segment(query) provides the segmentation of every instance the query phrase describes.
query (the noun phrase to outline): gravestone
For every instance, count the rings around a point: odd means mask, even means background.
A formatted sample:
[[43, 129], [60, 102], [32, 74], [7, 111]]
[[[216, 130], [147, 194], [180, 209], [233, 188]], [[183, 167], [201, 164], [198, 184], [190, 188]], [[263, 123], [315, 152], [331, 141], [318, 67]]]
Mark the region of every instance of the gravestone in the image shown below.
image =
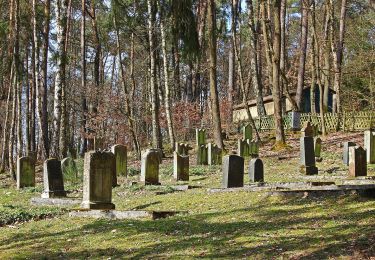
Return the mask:
[[116, 167], [116, 171], [114, 176], [112, 180], [113, 182], [113, 187], [117, 186], [117, 176], [121, 175], [126, 177], [127, 175], [127, 147], [123, 145], [118, 144], [111, 147], [111, 152], [115, 155]]
[[180, 155], [176, 152], [174, 152], [174, 178], [178, 181], [189, 181], [189, 156], [186, 156]]
[[206, 145], [201, 145], [198, 147], [197, 156], [197, 165], [207, 165], [208, 163], [208, 146]]
[[367, 163], [371, 164], [375, 164], [375, 131], [374, 131], [369, 130], [364, 132], [364, 147], [366, 151], [366, 153]]
[[23, 188], [26, 187], [35, 187], [35, 161], [33, 158], [29, 157], [21, 157], [17, 159], [17, 168], [16, 172], [17, 184], [17, 189]]
[[262, 160], [258, 158], [257, 158], [250, 160], [249, 169], [249, 174], [250, 182], [264, 182], [264, 169]]
[[54, 158], [49, 159], [45, 160], [43, 167], [43, 176], [44, 190], [41, 196], [43, 198], [47, 198], [66, 197], [66, 193], [64, 189], [63, 174], [62, 175], [61, 163], [58, 159]]
[[78, 170], [75, 161], [70, 157], [65, 157], [61, 162], [61, 168], [63, 175], [63, 176], [69, 174], [69, 173], [73, 173], [76, 178], [78, 177]]
[[317, 124], [312, 124], [313, 133], [313, 137], [315, 137], [319, 135], [319, 125]]
[[351, 142], [344, 142], [343, 147], [343, 162], [345, 165], [349, 165], [349, 148], [357, 145], [355, 144], [357, 143]]
[[208, 157], [207, 156], [208, 165], [217, 165], [222, 163], [222, 149], [221, 149], [215, 144], [210, 143], [207, 145], [207, 149]]
[[353, 177], [362, 176], [367, 176], [367, 171], [366, 154], [366, 150], [359, 146], [360, 147], [350, 147], [349, 150], [349, 176]]
[[310, 122], [308, 121], [305, 125], [301, 130], [301, 137], [314, 137], [314, 130]]
[[206, 144], [206, 130], [204, 129], [196, 129], [196, 143], [199, 148], [202, 145]]
[[27, 154], [27, 156], [33, 159], [34, 163], [35, 165], [37, 161], [37, 152], [33, 151], [28, 151]]
[[259, 156], [259, 144], [258, 142], [253, 140], [254, 141], [249, 141], [248, 139], [247, 143], [248, 142], [249, 155], [254, 158]]
[[246, 157], [250, 156], [250, 147], [248, 142], [246, 141], [248, 140], [239, 139], [238, 142], [238, 148], [237, 152], [239, 156]]
[[175, 152], [176, 152], [180, 155], [187, 156], [189, 152], [189, 150], [193, 149], [188, 145], [190, 144], [184, 143], [176, 143], [175, 146]]
[[321, 161], [321, 148], [322, 142], [321, 138], [317, 137], [315, 137], [314, 140], [314, 151], [316, 160], [319, 161], [317, 160]]
[[307, 136], [300, 138], [300, 162], [301, 164], [300, 169], [301, 173], [303, 173], [307, 175], [311, 175], [318, 174], [318, 170], [315, 164], [314, 141], [313, 137]]
[[244, 125], [242, 129], [243, 133], [243, 139], [246, 140], [252, 140], [252, 126], [249, 124], [245, 124], [247, 125]]
[[116, 169], [115, 156], [110, 152], [94, 151], [90, 151], [85, 153], [84, 160], [84, 168], [83, 191], [83, 201], [81, 205], [82, 208], [107, 210], [108, 209], [113, 209], [116, 207], [112, 202], [112, 178]]
[[291, 128], [293, 131], [297, 131], [301, 130], [300, 116], [300, 112], [294, 111], [292, 111], [291, 114]]
[[160, 155], [158, 149], [148, 149], [142, 154], [141, 167], [141, 182], [142, 182], [146, 185], [160, 185], [159, 180], [159, 164], [161, 163], [160, 159]]
[[244, 158], [240, 156], [236, 155], [228, 155], [223, 157], [223, 174], [222, 187], [225, 188], [243, 187], [244, 185]]

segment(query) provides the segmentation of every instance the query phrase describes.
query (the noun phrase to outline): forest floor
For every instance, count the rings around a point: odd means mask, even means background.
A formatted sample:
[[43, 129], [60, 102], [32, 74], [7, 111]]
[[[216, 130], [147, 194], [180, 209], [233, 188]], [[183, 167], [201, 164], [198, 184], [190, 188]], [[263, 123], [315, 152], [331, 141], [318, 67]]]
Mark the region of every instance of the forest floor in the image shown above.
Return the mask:
[[[168, 218], [155, 220], [142, 219], [136, 220], [113, 220], [82, 218], [73, 218], [68, 216], [68, 208], [30, 206], [30, 198], [39, 197], [42, 190], [42, 178], [40, 165], [36, 187], [18, 191], [8, 175], [0, 175], [0, 259], [31, 258], [55, 259], [108, 258], [236, 258], [287, 258], [298, 259], [345, 258], [366, 259], [375, 256], [375, 199], [367, 198], [356, 195], [324, 196], [319, 198], [270, 196], [262, 192], [250, 192], [210, 193], [207, 188], [217, 188], [221, 186], [221, 166], [195, 166], [195, 157], [190, 160], [190, 179], [189, 184], [196, 187], [186, 191], [176, 191], [171, 186], [176, 184], [172, 176], [173, 167], [171, 158], [164, 160], [160, 170], [160, 180], [163, 186], [144, 186], [137, 184], [131, 186], [128, 184], [139, 179], [139, 162], [135, 161], [129, 163], [129, 177], [118, 177], [119, 186], [113, 189], [113, 202], [118, 210], [160, 210], [185, 212]], [[272, 140], [266, 142], [259, 152], [264, 164], [266, 182], [298, 182], [311, 180], [299, 173], [298, 136], [289, 136], [288, 143], [291, 148], [286, 152], [280, 153], [271, 152]], [[323, 142], [322, 162], [316, 163], [319, 170], [318, 180], [328, 181], [348, 178], [348, 167], [342, 164], [340, 142], [351, 140], [362, 146], [363, 135], [359, 133], [329, 135]], [[69, 197], [82, 197], [82, 173], [76, 178], [69, 175], [66, 180], [66, 189], [70, 191]], [[375, 165], [368, 165], [368, 175], [375, 176]], [[77, 161], [80, 171], [82, 171], [82, 161]], [[249, 178], [245, 174], [245, 183], [249, 183]], [[228, 145], [235, 145], [233, 140]], [[246, 161], [246, 173], [248, 165]]]

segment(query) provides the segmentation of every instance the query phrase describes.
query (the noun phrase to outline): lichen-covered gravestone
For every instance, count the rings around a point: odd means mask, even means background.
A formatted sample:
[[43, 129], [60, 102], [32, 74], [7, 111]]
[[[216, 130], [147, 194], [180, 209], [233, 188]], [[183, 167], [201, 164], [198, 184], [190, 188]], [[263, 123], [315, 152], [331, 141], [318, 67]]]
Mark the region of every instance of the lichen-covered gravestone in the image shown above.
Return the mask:
[[355, 147], [356, 145], [356, 143], [352, 142], [344, 142], [343, 147], [343, 162], [345, 165], [349, 165], [349, 148], [351, 147]]
[[207, 165], [208, 163], [208, 146], [206, 145], [199, 145], [197, 149], [197, 165]]
[[314, 140], [314, 151], [316, 159], [317, 160], [321, 161], [321, 152], [322, 142], [321, 138], [317, 137], [315, 137]]
[[223, 172], [222, 187], [225, 188], [243, 187], [244, 183], [244, 158], [240, 156], [236, 155], [228, 155], [223, 157]]
[[62, 160], [61, 161], [61, 169], [64, 177], [65, 176], [71, 174], [73, 174], [77, 179], [78, 175], [78, 170], [75, 162], [71, 157], [67, 157]]
[[197, 146], [205, 145], [206, 143], [206, 129], [196, 129], [196, 140]]
[[66, 197], [66, 193], [64, 189], [63, 174], [62, 175], [61, 163], [58, 159], [54, 158], [49, 159], [45, 160], [43, 168], [43, 176], [44, 190], [42, 194], [42, 198], [47, 198]]
[[176, 152], [174, 152], [174, 170], [173, 168], [174, 178], [178, 181], [189, 181], [189, 156], [180, 155]]
[[112, 152], [115, 156], [116, 166], [116, 170], [115, 174], [113, 178], [113, 187], [117, 186], [117, 176], [121, 175], [123, 176], [127, 176], [127, 147], [123, 145], [118, 144], [113, 146], [112, 146], [111, 150]]
[[243, 133], [243, 139], [246, 140], [252, 140], [252, 126], [249, 124], [245, 124], [247, 125], [244, 125], [242, 129]]
[[84, 169], [83, 192], [83, 201], [81, 205], [82, 208], [93, 209], [99, 209], [103, 210], [110, 209], [114, 209], [115, 206], [112, 202], [112, 178], [116, 169], [115, 156], [110, 152], [94, 151], [90, 151], [85, 153], [84, 162]]
[[210, 143], [207, 146], [207, 151], [208, 155], [207, 162], [208, 160], [208, 165], [217, 165], [222, 163], [222, 149], [220, 149], [217, 145]]
[[26, 187], [34, 187], [35, 185], [35, 161], [33, 158], [29, 157], [19, 157], [17, 161], [17, 169], [16, 173], [17, 183], [17, 189], [23, 188]]
[[363, 148], [359, 146], [360, 147], [350, 147], [349, 150], [349, 176], [353, 177], [362, 176], [367, 176], [367, 169], [366, 156], [366, 152]]
[[250, 147], [248, 142], [246, 141], [248, 140], [239, 139], [238, 142], [238, 147], [237, 154], [240, 156], [244, 157], [248, 157], [250, 154]]
[[307, 123], [306, 127], [302, 129], [302, 136], [300, 139], [300, 165], [301, 163], [300, 169], [301, 173], [303, 173], [307, 175], [313, 175], [318, 174], [318, 170], [316, 166], [315, 165], [315, 160], [314, 141], [312, 129], [311, 124]]
[[176, 152], [180, 155], [187, 156], [189, 151], [189, 150], [193, 149], [188, 145], [190, 144], [184, 143], [176, 143], [175, 146], [175, 152]]
[[141, 182], [142, 182], [147, 185], [159, 185], [159, 171], [160, 157], [158, 149], [148, 149], [142, 154], [141, 167]]
[[257, 158], [250, 160], [249, 169], [249, 174], [250, 182], [263, 182], [264, 180], [264, 169], [262, 160], [258, 158]]
[[364, 147], [366, 151], [366, 153], [367, 163], [371, 164], [375, 164], [375, 131], [374, 131], [369, 130], [364, 132]]
[[254, 158], [259, 156], [259, 143], [257, 141], [253, 141], [247, 140], [249, 152], [249, 155]]
[[309, 121], [305, 124], [305, 125], [301, 130], [301, 137], [314, 137], [314, 131], [313, 127]]

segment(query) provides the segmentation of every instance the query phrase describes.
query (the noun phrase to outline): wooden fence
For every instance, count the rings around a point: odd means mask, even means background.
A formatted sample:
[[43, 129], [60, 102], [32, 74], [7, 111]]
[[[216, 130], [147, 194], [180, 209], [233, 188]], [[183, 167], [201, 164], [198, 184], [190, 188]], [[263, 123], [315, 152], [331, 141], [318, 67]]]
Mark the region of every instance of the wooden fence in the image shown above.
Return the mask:
[[[347, 131], [361, 131], [369, 129], [375, 127], [375, 111], [364, 111], [362, 112], [345, 112], [338, 114], [328, 113], [324, 114], [325, 123], [327, 131], [331, 131], [330, 132], [338, 130]], [[255, 119], [255, 124], [258, 130], [263, 131], [275, 130], [275, 124], [273, 115], [268, 116], [260, 117]], [[320, 114], [308, 113], [300, 113], [300, 122], [302, 127], [308, 120], [313, 124], [318, 125], [320, 131], [321, 129], [321, 118]], [[291, 113], [283, 117], [284, 129], [291, 129]]]

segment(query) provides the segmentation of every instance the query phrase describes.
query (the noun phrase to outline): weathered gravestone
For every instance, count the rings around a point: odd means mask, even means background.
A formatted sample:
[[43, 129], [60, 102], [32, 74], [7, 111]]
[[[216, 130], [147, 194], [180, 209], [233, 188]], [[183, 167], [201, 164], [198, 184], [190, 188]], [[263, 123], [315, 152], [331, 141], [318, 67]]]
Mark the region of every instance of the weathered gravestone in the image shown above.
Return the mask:
[[237, 153], [239, 156], [246, 157], [250, 156], [250, 147], [248, 142], [246, 141], [248, 140], [240, 139], [238, 141], [238, 148]]
[[221, 149], [215, 144], [209, 143], [207, 146], [207, 151], [208, 155], [207, 162], [208, 160], [208, 165], [214, 165], [221, 164], [222, 162], [222, 149]]
[[349, 165], [349, 148], [352, 147], [356, 146], [356, 143], [352, 142], [344, 142], [343, 147], [343, 162], [345, 165]]
[[34, 163], [35, 165], [37, 161], [37, 152], [33, 151], [28, 151], [27, 154], [27, 156], [33, 159]]
[[205, 145], [206, 143], [206, 129], [196, 129], [196, 142], [198, 147], [202, 145]]
[[73, 174], [77, 179], [78, 175], [78, 170], [75, 162], [71, 157], [67, 157], [62, 160], [61, 161], [61, 169], [64, 177], [65, 176], [69, 174]]
[[303, 173], [307, 175], [311, 175], [318, 174], [318, 170], [316, 166], [315, 165], [315, 161], [314, 140], [313, 135], [312, 128], [309, 122], [308, 122], [306, 126], [306, 127], [301, 130], [302, 134], [302, 136], [300, 139], [300, 162], [301, 164], [300, 169], [301, 173]]
[[180, 155], [176, 152], [174, 152], [174, 178], [178, 181], [189, 181], [189, 156]]
[[206, 145], [199, 145], [197, 149], [197, 165], [207, 165], [208, 163], [208, 146]]
[[82, 208], [93, 209], [99, 209], [104, 210], [109, 209], [113, 209], [116, 207], [112, 202], [112, 178], [116, 169], [115, 156], [110, 152], [94, 151], [85, 152], [84, 165], [83, 196], [83, 201], [81, 205]]
[[161, 163], [160, 159], [160, 155], [158, 149], [148, 149], [143, 153], [141, 163], [141, 182], [142, 182], [147, 185], [160, 185], [159, 180], [159, 164]]
[[250, 160], [249, 170], [249, 174], [250, 182], [264, 182], [264, 169], [262, 160], [258, 158], [257, 158]]
[[44, 190], [42, 194], [42, 198], [47, 198], [66, 197], [66, 193], [64, 189], [63, 174], [62, 175], [61, 163], [58, 159], [54, 158], [49, 159], [45, 160], [43, 168], [43, 176]]
[[349, 176], [353, 177], [362, 176], [367, 176], [367, 171], [366, 154], [366, 150], [359, 146], [360, 147], [350, 147], [349, 150]]
[[258, 157], [259, 155], [259, 144], [258, 142], [253, 140], [254, 141], [247, 140], [249, 152], [249, 155], [254, 158], [254, 157]]
[[116, 170], [115, 174], [113, 178], [113, 186], [117, 186], [117, 176], [121, 175], [123, 176], [127, 176], [127, 147], [123, 145], [118, 144], [111, 147], [111, 151], [115, 156], [116, 166]]
[[367, 130], [369, 131], [365, 131], [364, 136], [364, 147], [366, 151], [366, 153], [367, 163], [371, 164], [375, 164], [375, 131]]
[[300, 112], [294, 111], [292, 111], [291, 114], [291, 129], [294, 131], [299, 131], [301, 129], [300, 116]]
[[301, 130], [301, 137], [314, 137], [314, 130], [310, 122], [308, 121], [305, 125]]
[[17, 169], [16, 173], [17, 183], [17, 189], [19, 189], [25, 187], [34, 187], [35, 185], [35, 161], [33, 158], [29, 157], [19, 157], [17, 161]]
[[316, 161], [320, 161], [322, 160], [321, 155], [321, 150], [322, 142], [321, 138], [317, 137], [315, 137], [314, 140], [314, 152], [316, 160]]
[[244, 125], [242, 129], [243, 133], [243, 139], [246, 140], [252, 140], [252, 128], [251, 124], [247, 124], [245, 125]]
[[176, 152], [180, 155], [187, 156], [189, 152], [189, 150], [193, 149], [188, 145], [190, 144], [184, 143], [176, 143], [175, 146], [175, 152]]
[[236, 155], [228, 155], [223, 157], [223, 174], [222, 187], [225, 188], [243, 187], [244, 185], [244, 158], [240, 156]]

